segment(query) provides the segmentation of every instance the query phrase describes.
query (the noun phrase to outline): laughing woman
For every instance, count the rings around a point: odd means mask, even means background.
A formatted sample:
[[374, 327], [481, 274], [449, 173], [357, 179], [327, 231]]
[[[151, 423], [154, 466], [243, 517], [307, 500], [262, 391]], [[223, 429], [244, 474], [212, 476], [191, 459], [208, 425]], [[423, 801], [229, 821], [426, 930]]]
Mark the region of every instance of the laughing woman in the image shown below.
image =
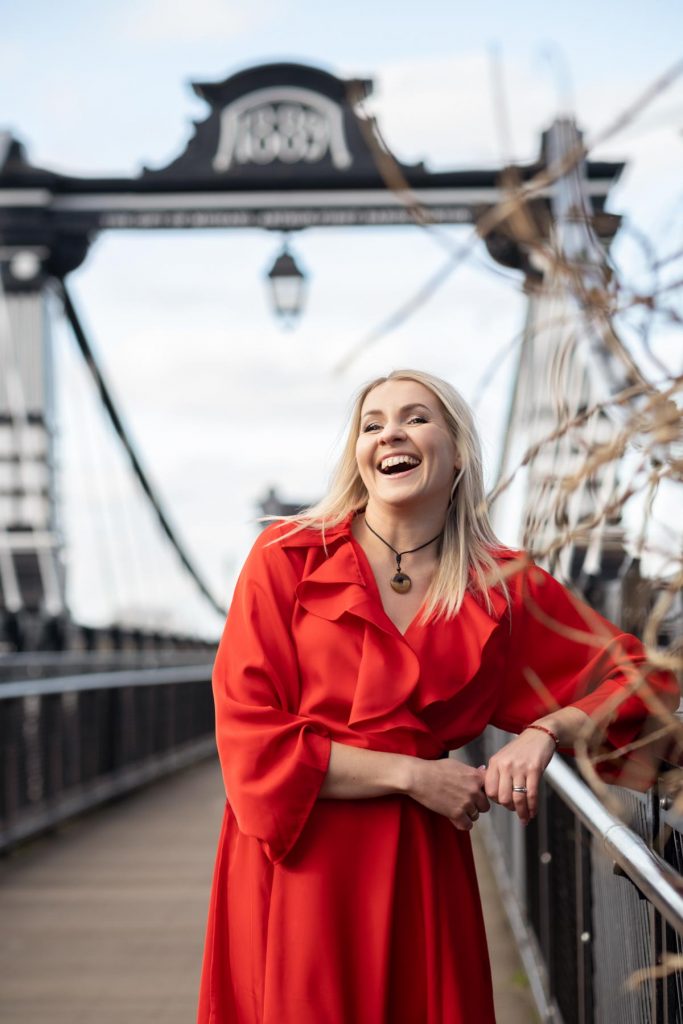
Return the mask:
[[[527, 821], [535, 814], [539, 779], [557, 747], [570, 753], [578, 735], [592, 725], [604, 752], [617, 750], [641, 733], [650, 714], [675, 707], [679, 694], [673, 676], [647, 669], [643, 646], [586, 607], [542, 569], [497, 542], [485, 513], [480, 451], [469, 408], [449, 384], [423, 372], [400, 371], [370, 383], [358, 396], [347, 443], [327, 497], [304, 514], [269, 526], [256, 542], [240, 575], [217, 656], [213, 678], [218, 748], [227, 797], [211, 897], [198, 1020], [208, 1024], [490, 1024], [494, 1017], [489, 964], [469, 831], [494, 800]], [[444, 755], [479, 735], [490, 722], [518, 735], [480, 769]], [[614, 780], [620, 760], [601, 761], [602, 776]]]

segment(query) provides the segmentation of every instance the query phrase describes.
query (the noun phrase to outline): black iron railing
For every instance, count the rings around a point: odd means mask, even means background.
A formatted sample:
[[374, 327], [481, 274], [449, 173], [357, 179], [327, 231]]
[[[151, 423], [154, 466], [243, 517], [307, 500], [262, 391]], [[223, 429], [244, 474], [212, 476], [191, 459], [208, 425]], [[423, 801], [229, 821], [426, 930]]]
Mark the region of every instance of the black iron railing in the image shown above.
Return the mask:
[[0, 851], [81, 812], [209, 754], [214, 750], [214, 721], [209, 664], [75, 674], [0, 683]]
[[[571, 760], [555, 755], [543, 776], [537, 817], [524, 829], [513, 814], [495, 805], [481, 821], [483, 834], [543, 1021], [558, 1024], [683, 1024], [683, 975], [680, 970], [683, 942], [683, 820], [673, 812], [664, 788], [657, 785], [645, 795], [618, 787], [610, 787], [620, 806], [620, 817], [612, 815], [579, 776]], [[490, 727], [468, 750], [473, 763], [484, 763], [510, 736]]]

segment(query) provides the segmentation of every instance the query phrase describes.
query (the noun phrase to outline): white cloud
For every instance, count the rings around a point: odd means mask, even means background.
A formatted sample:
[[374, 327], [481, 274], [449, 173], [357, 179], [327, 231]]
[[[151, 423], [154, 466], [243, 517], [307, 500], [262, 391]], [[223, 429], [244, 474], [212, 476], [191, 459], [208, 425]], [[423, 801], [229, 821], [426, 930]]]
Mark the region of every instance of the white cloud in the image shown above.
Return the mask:
[[120, 16], [124, 21], [124, 33], [135, 41], [158, 43], [170, 42], [227, 41], [261, 25], [273, 11], [273, 3], [269, 0], [253, 0], [249, 4], [235, 0], [192, 0], [192, 4], [184, 0], [134, 0]]
[[[502, 141], [498, 136], [491, 61], [488, 54], [478, 51], [445, 58], [408, 59], [381, 63], [375, 70], [375, 93], [367, 102], [368, 108], [377, 115], [383, 134], [399, 159], [409, 163], [423, 158], [430, 169], [451, 169], [478, 164], [499, 166], [503, 158]], [[503, 58], [504, 103], [514, 159], [524, 162], [537, 158], [541, 133], [561, 112], [556, 88], [549, 75], [519, 56]], [[615, 74], [613, 70], [601, 80], [582, 81], [574, 93], [577, 121], [590, 139], [607, 128], [652, 84], [649, 80], [634, 81], [627, 70]], [[683, 125], [683, 80], [679, 79], [648, 104], [630, 125], [617, 132], [595, 152], [599, 158], [626, 156], [643, 141], [646, 147], [651, 144], [652, 134], [658, 127], [680, 132]]]
[[[379, 117], [380, 127], [397, 156], [406, 162], [424, 159], [430, 169], [450, 169], [476, 165], [498, 166], [503, 158], [502, 141], [498, 136], [490, 57], [478, 51], [446, 58], [407, 60], [383, 63], [376, 70], [376, 93], [367, 104]], [[527, 160], [537, 156], [540, 130], [548, 125], [554, 113], [553, 95], [537, 72], [517, 59], [506, 60], [504, 74], [505, 104], [513, 150], [512, 157]]]

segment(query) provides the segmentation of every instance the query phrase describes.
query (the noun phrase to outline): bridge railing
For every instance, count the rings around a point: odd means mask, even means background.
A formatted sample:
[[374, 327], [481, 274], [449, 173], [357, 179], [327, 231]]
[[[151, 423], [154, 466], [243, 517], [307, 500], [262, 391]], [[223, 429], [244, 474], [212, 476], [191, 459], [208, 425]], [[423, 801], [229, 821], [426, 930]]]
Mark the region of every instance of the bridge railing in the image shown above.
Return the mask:
[[[683, 820], [673, 812], [664, 783], [643, 794], [615, 786], [610, 789], [621, 805], [621, 818], [612, 815], [579, 776], [572, 760], [556, 754], [545, 772], [539, 795], [537, 816], [524, 828], [513, 814], [495, 805], [481, 820], [482, 833], [542, 1020], [559, 1024], [680, 1024], [683, 1019], [683, 976], [672, 958], [683, 955]], [[491, 727], [468, 750], [472, 763], [483, 764], [511, 737]]]
[[0, 683], [0, 852], [75, 815], [209, 754], [215, 747], [210, 664], [86, 673]]

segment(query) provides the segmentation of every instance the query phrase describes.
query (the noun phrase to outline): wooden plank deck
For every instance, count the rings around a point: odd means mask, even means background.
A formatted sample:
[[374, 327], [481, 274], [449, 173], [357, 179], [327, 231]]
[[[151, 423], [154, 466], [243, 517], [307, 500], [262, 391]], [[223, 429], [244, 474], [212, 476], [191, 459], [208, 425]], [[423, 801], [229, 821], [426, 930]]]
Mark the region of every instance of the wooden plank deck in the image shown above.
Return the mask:
[[[0, 860], [0, 1023], [11, 1024], [193, 1024], [194, 1019], [209, 888], [224, 799], [217, 762], [207, 762], [186, 770], [78, 820]], [[479, 846], [475, 843], [494, 971], [498, 1024], [532, 1024], [537, 1019], [497, 893]]]

